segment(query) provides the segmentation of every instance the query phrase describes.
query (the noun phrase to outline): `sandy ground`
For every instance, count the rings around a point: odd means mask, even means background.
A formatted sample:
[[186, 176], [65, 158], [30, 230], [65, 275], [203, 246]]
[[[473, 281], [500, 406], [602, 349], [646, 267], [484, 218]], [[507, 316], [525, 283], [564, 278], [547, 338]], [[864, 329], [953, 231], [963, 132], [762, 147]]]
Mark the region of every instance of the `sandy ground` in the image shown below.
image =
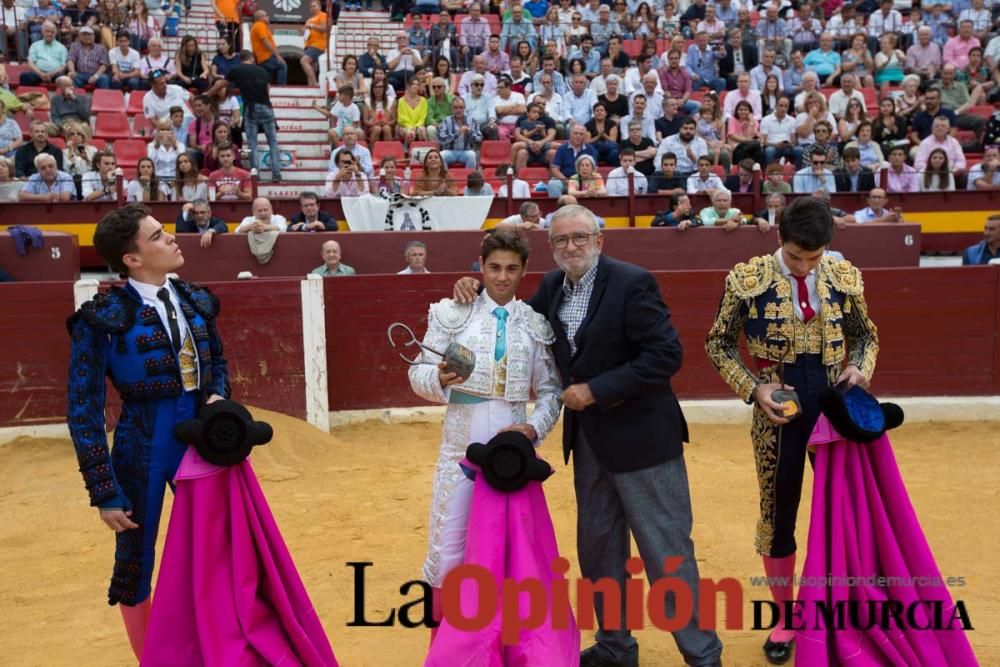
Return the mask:
[[[289, 417], [258, 410], [256, 415], [275, 425], [275, 441], [254, 455], [254, 464], [273, 510], [342, 666], [403, 667], [421, 664], [427, 640], [426, 629], [351, 627], [355, 591], [349, 561], [374, 561], [368, 572], [366, 613], [370, 619], [384, 619], [389, 610], [409, 601], [397, 592], [404, 582], [418, 578], [425, 547], [428, 501], [439, 432], [437, 425], [388, 425], [374, 422], [339, 429], [328, 435]], [[112, 537], [88, 505], [68, 440], [22, 439], [0, 446], [0, 651], [4, 665], [113, 666], [134, 664], [116, 610], [105, 604], [113, 547]], [[966, 602], [975, 630], [969, 635], [982, 665], [1000, 665], [1000, 596], [996, 583], [1000, 507], [995, 475], [1000, 466], [1000, 441], [995, 424], [947, 423], [904, 426], [893, 437], [901, 469], [944, 576], [964, 576], [968, 585], [952, 592]], [[763, 574], [751, 548], [756, 502], [756, 488], [747, 428], [695, 426], [686, 455], [695, 512], [694, 535], [702, 577], [734, 577], [745, 583], [745, 620], [752, 619], [749, 599], [768, 597], [763, 589], [750, 589], [748, 576]], [[558, 469], [545, 487], [561, 550], [575, 563], [575, 514], [571, 469], [559, 464], [559, 431], [545, 442], [542, 452]], [[722, 630], [726, 666], [762, 666], [762, 632]], [[638, 633], [643, 666], [682, 665], [670, 636], [649, 628]], [[809, 513], [802, 508], [799, 538], [804, 544]], [[592, 633], [584, 632], [583, 643], [589, 646]], [[811, 492], [811, 476], [807, 475], [806, 498]]]

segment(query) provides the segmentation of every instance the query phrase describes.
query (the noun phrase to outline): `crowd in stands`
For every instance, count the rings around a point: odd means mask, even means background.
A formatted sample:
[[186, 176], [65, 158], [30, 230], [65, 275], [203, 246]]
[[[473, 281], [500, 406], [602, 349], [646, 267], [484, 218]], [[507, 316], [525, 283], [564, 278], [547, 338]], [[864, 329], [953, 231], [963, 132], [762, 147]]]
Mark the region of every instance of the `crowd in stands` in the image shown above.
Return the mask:
[[[833, 0], [650, 0], [614, 0], [614, 4], [505, 0], [496, 5], [464, 0], [392, 0], [385, 7], [394, 18], [409, 17], [388, 46], [372, 36], [363, 53], [345, 55], [334, 78], [337, 96], [317, 110], [330, 121], [331, 158], [321, 197], [406, 194], [506, 196], [510, 174], [513, 197], [572, 195], [577, 198], [659, 194], [684, 202], [682, 195], [707, 194], [713, 205], [696, 219], [729, 220], [724, 193], [868, 192], [882, 185], [888, 193], [1000, 189], [1000, 62], [1000, 3], [992, 0], [865, 0], [857, 4]], [[251, 199], [249, 168], [256, 166], [256, 150], [245, 155], [247, 117], [230, 84], [241, 59], [238, 3], [212, 1], [220, 39], [212, 46], [186, 34], [174, 54], [165, 53], [160, 35], [185, 9], [180, 1], [79, 0], [75, 5], [47, 0], [4, 0], [0, 12], [5, 31], [4, 55], [24, 64], [16, 87], [0, 76], [0, 199], [36, 201], [115, 199], [115, 172], [127, 152], [94, 136], [91, 107], [106, 88], [143, 98], [131, 132], [148, 142], [140, 158], [129, 151], [124, 191], [129, 201]], [[287, 64], [278, 51], [266, 11], [255, 12], [248, 56], [275, 84], [287, 81]], [[315, 86], [331, 23], [318, 1], [313, 0], [305, 27], [303, 69]], [[274, 179], [279, 180], [276, 135], [268, 133]]]

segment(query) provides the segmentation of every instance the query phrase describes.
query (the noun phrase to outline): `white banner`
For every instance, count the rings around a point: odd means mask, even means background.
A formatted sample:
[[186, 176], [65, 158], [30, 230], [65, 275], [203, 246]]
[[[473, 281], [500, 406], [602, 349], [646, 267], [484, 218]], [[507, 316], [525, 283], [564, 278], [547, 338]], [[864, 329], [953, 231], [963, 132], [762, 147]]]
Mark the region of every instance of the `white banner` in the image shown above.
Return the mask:
[[390, 200], [370, 195], [358, 197], [345, 197], [340, 200], [349, 226], [352, 231], [427, 231], [480, 229], [486, 220], [493, 200], [492, 196], [462, 197], [410, 197], [395, 195]]

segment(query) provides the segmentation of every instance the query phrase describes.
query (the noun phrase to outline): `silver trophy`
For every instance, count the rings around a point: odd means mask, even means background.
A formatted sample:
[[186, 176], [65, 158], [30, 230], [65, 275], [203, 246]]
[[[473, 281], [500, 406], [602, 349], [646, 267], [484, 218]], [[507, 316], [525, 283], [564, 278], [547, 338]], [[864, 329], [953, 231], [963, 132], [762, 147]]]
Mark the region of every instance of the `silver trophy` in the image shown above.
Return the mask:
[[[470, 377], [474, 369], [476, 360], [475, 353], [468, 348], [456, 342], [451, 342], [443, 353], [426, 346], [419, 341], [410, 327], [400, 322], [394, 322], [387, 328], [387, 336], [390, 344], [403, 360], [412, 365], [426, 364], [437, 365], [433, 362], [424, 362], [418, 361], [418, 357], [409, 358], [401, 351], [400, 347], [416, 346], [441, 357], [445, 364], [443, 371], [447, 373], [455, 373], [464, 381]], [[397, 343], [392, 334], [397, 329], [402, 329], [409, 337], [409, 341]]]

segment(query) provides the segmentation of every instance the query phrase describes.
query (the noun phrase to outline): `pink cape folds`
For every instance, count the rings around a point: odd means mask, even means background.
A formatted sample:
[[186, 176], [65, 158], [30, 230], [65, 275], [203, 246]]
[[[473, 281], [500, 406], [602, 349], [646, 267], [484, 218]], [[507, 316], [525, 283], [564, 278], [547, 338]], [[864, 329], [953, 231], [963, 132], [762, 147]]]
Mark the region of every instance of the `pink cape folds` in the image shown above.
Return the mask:
[[218, 467], [206, 462], [189, 446], [175, 478], [176, 492], [141, 662], [142, 667], [286, 665], [328, 667], [337, 665], [332, 649], [278, 529], [248, 459], [231, 467]]
[[[795, 664], [799, 667], [849, 666], [964, 667], [978, 664], [959, 621], [949, 624], [956, 609], [911, 504], [886, 434], [868, 444], [847, 440], [821, 415], [809, 441], [816, 448], [815, 478], [807, 554], [798, 599], [804, 603], [802, 621], [807, 629], [796, 632]], [[818, 602], [833, 610], [838, 601], [855, 603], [857, 621], [852, 623], [851, 605], [843, 604], [843, 624], [833, 614], [833, 629], [818, 611]], [[898, 602], [904, 624], [897, 624], [889, 614], [886, 627], [880, 627], [883, 613]], [[940, 605], [940, 629], [933, 629], [936, 605]]]
[[[483, 629], [466, 631], [458, 629], [443, 619], [425, 662], [425, 667], [574, 667], [579, 664], [580, 634], [568, 604], [562, 617], [566, 621], [561, 629], [554, 629], [550, 595], [553, 583], [564, 578], [552, 572], [551, 563], [559, 556], [554, 531], [540, 481], [532, 481], [518, 491], [506, 493], [491, 488], [480, 472], [476, 477], [469, 517], [464, 560], [463, 565], [476, 565], [488, 571], [496, 585], [499, 599], [503, 579], [522, 582], [531, 578], [541, 583], [545, 591], [542, 601], [546, 609], [545, 617], [536, 628], [520, 630], [516, 643], [504, 646], [502, 642], [502, 602], [497, 598], [496, 612]], [[480, 589], [474, 581], [466, 579], [461, 585], [461, 615], [467, 619], [475, 616], [480, 604]], [[518, 617], [527, 620], [530, 612], [527, 593], [518, 597]]]

